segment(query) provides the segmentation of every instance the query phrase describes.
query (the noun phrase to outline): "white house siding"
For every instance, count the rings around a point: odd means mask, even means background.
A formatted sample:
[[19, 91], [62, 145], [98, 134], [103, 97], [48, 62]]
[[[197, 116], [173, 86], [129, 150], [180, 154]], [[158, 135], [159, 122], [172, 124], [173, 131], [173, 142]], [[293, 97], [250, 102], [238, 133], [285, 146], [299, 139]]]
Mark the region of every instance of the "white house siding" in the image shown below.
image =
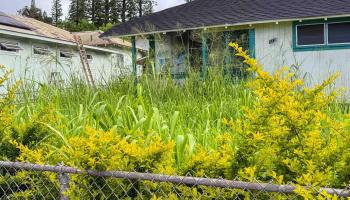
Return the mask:
[[[272, 72], [283, 66], [295, 66], [299, 67], [301, 76], [306, 76], [308, 83], [317, 84], [321, 82], [332, 74], [339, 72], [341, 75], [336, 82], [336, 88], [350, 88], [350, 49], [338, 50], [305, 51], [299, 52], [293, 52], [293, 35], [292, 22], [286, 22], [277, 24], [273, 23], [256, 25], [254, 26], [256, 35], [255, 47], [256, 49], [256, 57], [266, 70]], [[269, 40], [273, 39], [276, 38], [278, 41], [273, 44], [269, 44]]]
[[[62, 80], [67, 82], [72, 77], [85, 78], [83, 71], [79, 54], [75, 45], [64, 45], [53, 43], [49, 43], [37, 40], [33, 40], [5, 35], [0, 35], [0, 41], [19, 43], [22, 49], [17, 53], [2, 51], [0, 51], [0, 64], [5, 66], [13, 71], [12, 79], [16, 80], [20, 79], [31, 80], [35, 82], [48, 83], [53, 73], [58, 73]], [[118, 65], [120, 57], [116, 54], [95, 50], [91, 50], [87, 48], [87, 54], [92, 55], [93, 59], [90, 64], [91, 70], [97, 83], [103, 84], [115, 76], [131, 72], [131, 51], [127, 49], [112, 49], [115, 51], [119, 51], [118, 54], [123, 56], [124, 60], [124, 66], [120, 66]], [[32, 47], [36, 45], [47, 47], [52, 51], [52, 56], [44, 55], [34, 55]], [[70, 50], [75, 53], [73, 58], [60, 58], [59, 53], [60, 49], [65, 50]], [[57, 54], [57, 63], [56, 60], [56, 56]]]

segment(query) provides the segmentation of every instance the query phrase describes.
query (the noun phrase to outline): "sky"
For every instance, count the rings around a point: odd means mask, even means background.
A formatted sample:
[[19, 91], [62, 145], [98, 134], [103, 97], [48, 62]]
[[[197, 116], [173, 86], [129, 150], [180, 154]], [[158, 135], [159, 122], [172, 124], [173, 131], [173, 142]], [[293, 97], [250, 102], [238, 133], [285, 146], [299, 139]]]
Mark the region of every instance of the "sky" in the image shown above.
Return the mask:
[[[26, 5], [30, 5], [31, 0], [0, 0], [2, 4], [0, 8], [0, 11], [7, 13], [14, 14], [16, 14], [18, 10], [22, 8]], [[158, 11], [171, 7], [184, 3], [185, 0], [157, 0], [157, 4], [156, 11]], [[41, 8], [47, 11], [47, 13], [50, 13], [51, 5], [51, 0], [36, 0], [37, 7]], [[62, 0], [63, 7], [64, 13], [67, 13], [69, 8], [69, 1], [71, 0]]]

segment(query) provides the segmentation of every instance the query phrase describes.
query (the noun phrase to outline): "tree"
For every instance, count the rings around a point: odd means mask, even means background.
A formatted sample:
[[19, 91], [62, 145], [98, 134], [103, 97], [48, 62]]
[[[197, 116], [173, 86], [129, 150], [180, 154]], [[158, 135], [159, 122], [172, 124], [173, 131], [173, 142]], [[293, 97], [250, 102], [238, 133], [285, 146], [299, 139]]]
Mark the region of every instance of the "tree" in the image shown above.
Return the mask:
[[60, 26], [59, 27], [71, 32], [89, 31], [93, 31], [98, 29], [91, 23], [85, 19], [82, 19], [81, 21], [77, 23], [69, 20], [64, 21], [58, 25]]
[[111, 11], [110, 6], [110, 0], [104, 0], [103, 9], [103, 14], [104, 24], [106, 24], [110, 22], [110, 9]]
[[128, 18], [135, 16], [135, 11], [136, 9], [135, 4], [135, 0], [111, 0], [111, 18], [114, 23], [123, 22], [127, 21]]
[[52, 3], [53, 4], [52, 7], [51, 11], [52, 21], [53, 25], [57, 26], [58, 22], [59, 24], [60, 19], [63, 15], [62, 8], [61, 0], [53, 0]]
[[43, 21], [43, 14], [40, 8], [37, 8], [36, 5], [35, 0], [31, 0], [31, 4], [29, 8], [29, 6], [25, 6], [25, 7], [17, 11], [19, 15], [20, 15], [36, 19], [37, 20]]
[[137, 8], [135, 0], [128, 0], [126, 6], [126, 17], [129, 19], [134, 17], [137, 16]]
[[69, 12], [69, 19], [77, 24], [84, 19], [87, 20], [91, 19], [90, 18], [90, 12], [92, 0], [71, 0]]
[[122, 22], [125, 22], [126, 20], [127, 6], [127, 0], [121, 0], [121, 18]]
[[92, 0], [91, 3], [91, 9], [90, 11], [91, 21], [94, 25], [98, 27], [103, 25], [104, 23], [104, 21], [103, 14], [102, 14], [104, 9], [103, 8], [103, 2], [100, 0]]
[[53, 23], [52, 22], [52, 17], [49, 17], [46, 12], [45, 10], [42, 14], [42, 20], [40, 20], [46, 23], [49, 24]]
[[110, 8], [110, 22], [113, 24], [119, 23], [120, 21], [121, 14], [120, 3], [119, 4], [118, 0], [110, 0], [109, 4]]
[[146, 14], [149, 14], [153, 12], [153, 9], [156, 4], [156, 1], [154, 0], [137, 0], [137, 6], [138, 16], [140, 17]]

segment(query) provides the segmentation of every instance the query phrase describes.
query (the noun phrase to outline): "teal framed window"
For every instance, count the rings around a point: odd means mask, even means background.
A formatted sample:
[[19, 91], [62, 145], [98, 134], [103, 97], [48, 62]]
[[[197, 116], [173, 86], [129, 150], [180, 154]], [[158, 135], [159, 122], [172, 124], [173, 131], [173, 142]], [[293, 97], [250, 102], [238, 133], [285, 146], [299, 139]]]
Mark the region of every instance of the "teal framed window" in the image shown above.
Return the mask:
[[293, 22], [293, 51], [312, 51], [329, 50], [346, 49], [350, 49], [350, 18], [331, 18], [333, 19], [309, 20], [301, 22]]

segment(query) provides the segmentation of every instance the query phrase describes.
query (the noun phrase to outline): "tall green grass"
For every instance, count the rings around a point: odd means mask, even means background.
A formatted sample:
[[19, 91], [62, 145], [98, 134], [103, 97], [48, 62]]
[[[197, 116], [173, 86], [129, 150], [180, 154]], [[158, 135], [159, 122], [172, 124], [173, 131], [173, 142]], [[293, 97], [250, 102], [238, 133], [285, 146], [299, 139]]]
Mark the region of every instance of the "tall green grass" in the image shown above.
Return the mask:
[[200, 144], [208, 149], [217, 147], [214, 138], [219, 134], [225, 133], [227, 127], [222, 124], [222, 118], [235, 119], [242, 115], [242, 107], [251, 106], [253, 101], [253, 96], [245, 86], [243, 81], [222, 76], [219, 72], [211, 71], [205, 80], [200, 78], [198, 73], [190, 73], [185, 81], [172, 80], [169, 76], [151, 75], [145, 75], [136, 79], [130, 78], [117, 78], [109, 83], [94, 90], [88, 87], [83, 81], [74, 78], [66, 85], [40, 85], [39, 87], [24, 83], [19, 91], [16, 121], [23, 122], [41, 113], [50, 110], [57, 116], [57, 120], [50, 122], [49, 126], [66, 138], [72, 136], [83, 134], [86, 127], [91, 127], [104, 130], [111, 130], [125, 137], [137, 138], [138, 134], [157, 134], [164, 140], [175, 140], [179, 156], [185, 145], [189, 146], [191, 152], [196, 145]]
[[[149, 135], [154, 134], [158, 135], [165, 141], [173, 140], [176, 144], [176, 154], [178, 162], [183, 159], [185, 146], [190, 149], [186, 153], [192, 153], [195, 146], [199, 144], [209, 150], [217, 147], [215, 138], [220, 134], [231, 131], [222, 123], [222, 119], [234, 120], [242, 116], [244, 108], [253, 106], [254, 96], [245, 85], [245, 81], [239, 78], [225, 77], [220, 70], [214, 71], [210, 70], [206, 79], [202, 79], [199, 74], [194, 72], [189, 74], [186, 80], [182, 81], [173, 80], [169, 76], [151, 75], [144, 75], [136, 80], [130, 77], [122, 78], [117, 78], [94, 90], [90, 88], [81, 80], [74, 78], [66, 85], [36, 85], [24, 83], [21, 88], [17, 97], [18, 102], [16, 119], [19, 123], [27, 120], [42, 113], [51, 111], [57, 117], [46, 124], [54, 134], [58, 134], [63, 142], [68, 137], [84, 134], [85, 128], [90, 127], [107, 131], [111, 130], [124, 137], [137, 139], [140, 134]], [[342, 116], [343, 109], [335, 103], [328, 111], [335, 115]]]

